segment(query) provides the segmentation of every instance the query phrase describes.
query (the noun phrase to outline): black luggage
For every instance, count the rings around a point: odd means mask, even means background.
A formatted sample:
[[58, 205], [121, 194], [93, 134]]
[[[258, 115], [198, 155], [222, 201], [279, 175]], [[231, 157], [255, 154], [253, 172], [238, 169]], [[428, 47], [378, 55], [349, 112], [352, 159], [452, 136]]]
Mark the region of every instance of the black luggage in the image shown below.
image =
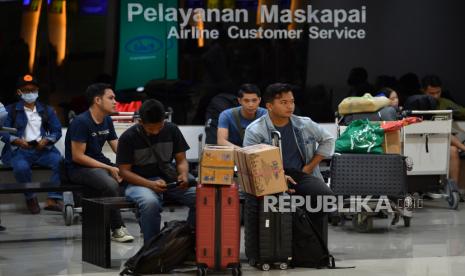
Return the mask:
[[245, 216], [244, 220], [245, 232], [245, 252], [250, 265], [258, 267], [265, 271], [269, 270], [272, 265], [276, 265], [281, 269], [287, 269], [288, 265], [292, 259], [292, 213], [264, 212], [264, 200], [250, 195], [246, 195], [245, 202]]
[[[320, 215], [318, 219], [313, 218], [303, 209], [297, 208], [295, 213], [293, 215], [293, 252], [292, 267], [299, 267], [322, 268], [324, 267], [334, 268], [335, 264], [334, 257], [329, 252], [327, 245], [327, 239], [328, 231], [327, 224], [328, 224], [326, 215]], [[324, 226], [320, 224], [324, 222]]]
[[348, 196], [353, 195], [368, 196], [366, 195], [379, 196], [392, 196], [397, 197], [406, 195], [407, 191], [406, 171], [407, 171], [405, 160], [403, 156], [396, 154], [335, 154], [332, 159], [331, 166], [331, 189], [335, 194]]
[[351, 122], [356, 120], [363, 119], [367, 119], [370, 121], [393, 121], [397, 120], [397, 112], [395, 108], [391, 106], [386, 106], [375, 112], [367, 113], [357, 113], [344, 115], [341, 119], [340, 123], [338, 124], [348, 126]]
[[[379, 203], [376, 199], [386, 195], [389, 200], [389, 204], [394, 214], [391, 224], [394, 225], [402, 218], [406, 227], [410, 226], [411, 214], [411, 210], [402, 206], [397, 206], [396, 202], [407, 195], [407, 177], [406, 173], [407, 169], [405, 159], [402, 155], [394, 154], [337, 154], [333, 156], [331, 164], [331, 188], [336, 195], [351, 196], [356, 196], [355, 201], [361, 202], [362, 198], [369, 203], [371, 209], [375, 211]], [[375, 217], [388, 218], [387, 210], [383, 210], [376, 212], [363, 209], [358, 211], [346, 213], [351, 215], [352, 224], [355, 229], [360, 232], [370, 232], [373, 228], [373, 221]], [[372, 196], [372, 198], [367, 200], [367, 196]], [[347, 203], [352, 202], [349, 199]]]

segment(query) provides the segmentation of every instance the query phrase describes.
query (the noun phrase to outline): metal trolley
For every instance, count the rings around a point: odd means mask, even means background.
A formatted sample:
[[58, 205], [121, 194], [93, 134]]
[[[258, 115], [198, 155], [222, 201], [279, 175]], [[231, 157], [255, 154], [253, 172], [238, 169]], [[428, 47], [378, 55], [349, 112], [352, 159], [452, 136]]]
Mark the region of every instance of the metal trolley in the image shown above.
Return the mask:
[[[367, 201], [369, 207], [374, 209], [381, 198], [385, 197], [389, 202], [392, 211], [392, 218], [391, 225], [396, 225], [402, 217], [404, 227], [409, 227], [413, 214], [412, 204], [404, 204], [407, 202], [415, 202], [408, 193], [407, 172], [411, 169], [404, 156], [397, 154], [352, 154], [348, 153], [342, 154], [335, 153], [331, 161], [330, 178], [330, 186], [335, 194], [344, 196], [343, 205], [344, 207], [358, 204], [363, 201], [366, 201], [366, 195], [371, 195], [375, 197]], [[389, 218], [389, 212], [383, 211], [379, 212], [353, 211], [336, 214], [331, 219], [331, 224], [335, 226], [340, 223], [345, 224], [345, 220], [351, 220], [355, 230], [359, 232], [368, 232], [373, 230], [373, 222], [374, 218]], [[346, 130], [347, 126], [341, 124], [343, 118], [336, 117], [337, 132], [338, 136]]]
[[450, 208], [456, 210], [458, 207], [460, 198], [457, 186], [455, 182], [449, 178], [449, 170], [450, 150], [452, 126], [452, 110], [435, 110], [433, 111], [407, 111], [405, 115], [421, 116], [426, 118], [421, 122], [403, 127], [403, 154], [411, 164], [412, 169], [407, 172], [408, 178], [409, 192], [418, 197], [425, 194], [432, 198], [442, 198], [446, 200]]

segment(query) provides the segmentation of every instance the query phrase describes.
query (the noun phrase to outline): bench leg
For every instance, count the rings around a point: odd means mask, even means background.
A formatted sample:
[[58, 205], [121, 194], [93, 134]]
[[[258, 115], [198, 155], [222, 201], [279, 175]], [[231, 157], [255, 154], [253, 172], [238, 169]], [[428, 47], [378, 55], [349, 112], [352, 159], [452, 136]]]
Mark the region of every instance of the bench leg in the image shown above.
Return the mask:
[[89, 263], [106, 268], [111, 268], [110, 231], [110, 212], [101, 204], [97, 204], [93, 202], [85, 200], [82, 200], [83, 213], [82, 232], [82, 260]]

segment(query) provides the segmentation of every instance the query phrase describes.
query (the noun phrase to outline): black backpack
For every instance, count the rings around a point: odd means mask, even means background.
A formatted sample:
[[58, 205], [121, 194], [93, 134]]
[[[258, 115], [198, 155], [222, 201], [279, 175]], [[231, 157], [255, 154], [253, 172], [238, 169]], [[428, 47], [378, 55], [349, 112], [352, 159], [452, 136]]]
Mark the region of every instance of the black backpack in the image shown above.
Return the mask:
[[[291, 265], [294, 267], [319, 268], [328, 268], [333, 269], [337, 268], [335, 265], [335, 259], [329, 252], [328, 248], [323, 240], [323, 239], [311, 221], [306, 211], [297, 207], [293, 217], [293, 257]], [[338, 267], [341, 268], [354, 268], [352, 267]]]
[[420, 95], [413, 95], [407, 98], [404, 105], [404, 109], [407, 110], [436, 110], [438, 104], [437, 100], [433, 97], [428, 95], [418, 94]]
[[343, 125], [348, 126], [353, 121], [361, 119], [367, 119], [370, 121], [393, 121], [397, 120], [397, 111], [394, 107], [390, 106], [387, 106], [382, 108], [375, 112], [365, 113], [356, 113], [344, 115], [341, 119], [340, 125]]
[[154, 237], [146, 244], [132, 257], [126, 261], [124, 270], [119, 275], [161, 274], [159, 273], [167, 273], [183, 264], [187, 257], [194, 252], [195, 242], [195, 235], [190, 225], [185, 221], [171, 221], [166, 223], [160, 233]]
[[206, 139], [205, 144], [217, 144], [217, 137], [218, 121], [220, 113], [225, 110], [239, 105], [237, 99], [237, 95], [226, 93], [221, 93], [212, 98], [207, 108], [205, 116], [206, 120], [206, 125], [205, 129], [206, 135]]

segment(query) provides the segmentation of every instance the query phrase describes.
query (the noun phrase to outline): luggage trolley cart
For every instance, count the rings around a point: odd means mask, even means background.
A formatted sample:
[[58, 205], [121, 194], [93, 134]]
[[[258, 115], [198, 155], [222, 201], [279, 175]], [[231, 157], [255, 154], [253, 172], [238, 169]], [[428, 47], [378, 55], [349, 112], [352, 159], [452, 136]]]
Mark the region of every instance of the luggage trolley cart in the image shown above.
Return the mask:
[[[390, 206], [393, 211], [393, 218], [390, 225], [394, 225], [402, 218], [405, 227], [409, 227], [413, 214], [411, 208], [406, 208], [398, 205], [399, 200], [412, 202], [412, 198], [408, 195], [407, 172], [410, 168], [408, 162], [404, 156], [397, 154], [353, 154], [347, 153], [341, 154], [335, 153], [331, 161], [330, 168], [330, 186], [335, 194], [344, 196], [344, 200], [343, 204], [344, 208], [360, 204], [368, 195], [375, 196], [366, 203], [373, 211], [378, 203], [381, 196], [387, 196]], [[350, 219], [354, 228], [360, 232], [367, 232], [372, 230], [373, 226], [373, 221], [375, 217], [384, 218], [389, 218], [388, 214], [383, 211], [378, 213], [365, 211], [357, 212], [350, 211], [331, 218], [331, 223], [336, 227], [340, 222], [344, 224], [346, 219]], [[336, 117], [337, 132], [339, 136], [348, 127], [341, 124], [342, 118]]]
[[412, 170], [408, 172], [409, 192], [418, 197], [422, 194], [426, 194], [432, 198], [444, 198], [451, 209], [457, 210], [459, 203], [459, 194], [457, 186], [455, 182], [449, 178], [449, 167], [450, 149], [452, 125], [452, 110], [435, 110], [433, 111], [406, 111], [406, 115], [423, 116], [430, 116], [431, 120], [425, 120], [419, 123], [406, 126], [403, 129], [403, 153], [412, 164]]

